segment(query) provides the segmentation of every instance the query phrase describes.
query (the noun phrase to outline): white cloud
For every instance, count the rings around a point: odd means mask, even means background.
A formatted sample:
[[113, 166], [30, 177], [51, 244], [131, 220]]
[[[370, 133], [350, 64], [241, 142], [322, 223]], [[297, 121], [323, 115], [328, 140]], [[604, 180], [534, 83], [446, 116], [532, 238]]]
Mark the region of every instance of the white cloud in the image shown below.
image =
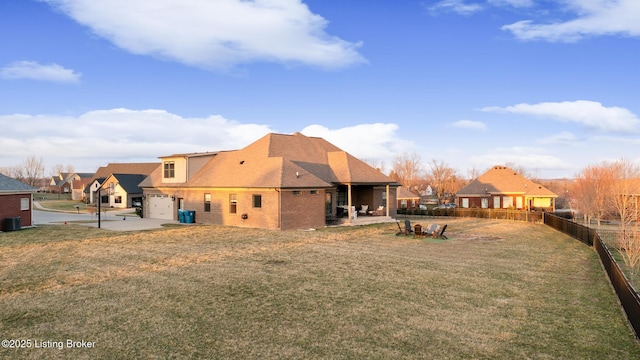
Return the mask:
[[395, 124], [373, 123], [375, 124], [363, 124], [337, 129], [329, 129], [321, 125], [309, 125], [300, 132], [307, 136], [312, 136], [321, 137], [345, 151], [362, 160], [373, 161], [380, 161], [390, 165], [395, 154], [400, 154], [406, 152], [410, 152], [414, 147], [413, 142], [400, 138], [397, 133], [399, 127]]
[[[48, 169], [55, 164], [72, 164], [77, 171], [90, 172], [109, 162], [159, 161], [157, 157], [180, 153], [241, 149], [268, 133], [277, 131], [266, 125], [242, 123], [216, 115], [198, 118], [187, 118], [161, 110], [112, 109], [91, 111], [77, 116], [35, 115], [17, 114], [0, 116], [0, 167], [20, 164], [30, 154], [43, 158]], [[360, 159], [390, 164], [395, 154], [413, 149], [414, 144], [399, 137], [397, 124], [374, 123], [335, 129], [331, 129], [318, 125], [311, 125], [300, 131], [308, 136], [318, 136], [323, 138]]]
[[511, 106], [503, 107], [485, 107], [480, 111], [491, 112], [533, 115], [552, 118], [565, 122], [573, 122], [581, 124], [588, 127], [603, 131], [637, 131], [640, 127], [640, 120], [637, 116], [627, 109], [618, 107], [605, 107], [599, 102], [580, 100], [576, 101], [554, 102], [548, 102], [536, 104], [531, 104], [523, 103]]
[[557, 156], [546, 154], [544, 149], [534, 148], [529, 147], [515, 146], [515, 147], [491, 149], [487, 154], [470, 157], [471, 162], [480, 168], [487, 168], [496, 165], [511, 163], [516, 164], [530, 170], [561, 170], [572, 169], [573, 165], [562, 160]]
[[67, 69], [57, 64], [50, 64], [44, 65], [34, 61], [17, 61], [6, 66], [0, 69], [0, 77], [7, 79], [26, 79], [46, 81], [66, 83], [77, 83], [82, 75], [73, 71], [74, 70]]
[[311, 11], [301, 0], [192, 0], [188, 1], [180, 0], [44, 0], [62, 11], [76, 21], [88, 27], [95, 33], [131, 53], [156, 56], [207, 69], [228, 69], [240, 64], [259, 61], [278, 62], [288, 64], [303, 64], [331, 69], [367, 62], [356, 50], [361, 44], [346, 41], [325, 32], [328, 21]]
[[109, 162], [143, 161], [156, 161], [159, 156], [177, 153], [237, 149], [245, 146], [272, 131], [267, 125], [253, 124], [244, 124], [216, 115], [203, 118], [186, 118], [161, 110], [140, 110], [114, 109], [93, 111], [77, 116], [28, 115], [20, 114], [0, 116], [0, 161], [5, 167], [21, 163], [28, 154], [40, 155], [50, 165], [58, 163], [74, 165], [77, 170], [92, 171]]
[[534, 1], [532, 0], [488, 0], [488, 3], [494, 6], [510, 6], [518, 8], [525, 8], [534, 6]]
[[482, 122], [478, 121], [466, 120], [460, 120], [451, 124], [451, 126], [458, 128], [464, 129], [481, 130], [486, 130], [486, 124]]
[[573, 42], [589, 36], [617, 35], [628, 36], [640, 36], [640, 0], [621, 0], [615, 1], [593, 0], [565, 0], [568, 10], [576, 14], [576, 18], [566, 21], [543, 24], [537, 24], [530, 20], [524, 20], [508, 25], [503, 26], [502, 30], [510, 31], [518, 38], [524, 40], [545, 40], [555, 42]]
[[442, 11], [452, 11], [462, 15], [471, 15], [480, 11], [483, 10], [483, 6], [478, 3], [467, 3], [463, 0], [442, 0], [431, 6], [428, 6], [427, 9], [434, 13]]
[[576, 144], [577, 140], [576, 136], [572, 133], [564, 131], [560, 133], [551, 135], [538, 140], [538, 144], [539, 143], [547, 145], [556, 144]]

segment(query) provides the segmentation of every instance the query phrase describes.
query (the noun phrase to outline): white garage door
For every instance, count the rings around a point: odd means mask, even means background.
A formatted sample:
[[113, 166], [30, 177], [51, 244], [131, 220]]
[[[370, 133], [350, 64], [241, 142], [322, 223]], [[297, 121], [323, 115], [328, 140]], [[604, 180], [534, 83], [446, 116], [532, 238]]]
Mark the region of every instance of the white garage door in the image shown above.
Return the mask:
[[171, 220], [173, 220], [173, 202], [171, 198], [167, 195], [149, 195], [149, 205], [148, 214], [149, 218]]

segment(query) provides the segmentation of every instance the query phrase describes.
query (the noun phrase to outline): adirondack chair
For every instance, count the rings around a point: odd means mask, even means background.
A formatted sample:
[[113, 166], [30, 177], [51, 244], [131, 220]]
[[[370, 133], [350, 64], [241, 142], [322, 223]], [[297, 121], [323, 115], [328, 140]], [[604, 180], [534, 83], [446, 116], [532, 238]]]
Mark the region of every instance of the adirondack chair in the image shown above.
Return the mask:
[[433, 236], [435, 231], [437, 230], [438, 225], [436, 224], [432, 224], [423, 232], [425, 235], [426, 236]]
[[448, 237], [444, 235], [445, 231], [446, 231], [447, 225], [445, 224], [437, 235], [433, 237], [444, 239], [448, 239]]

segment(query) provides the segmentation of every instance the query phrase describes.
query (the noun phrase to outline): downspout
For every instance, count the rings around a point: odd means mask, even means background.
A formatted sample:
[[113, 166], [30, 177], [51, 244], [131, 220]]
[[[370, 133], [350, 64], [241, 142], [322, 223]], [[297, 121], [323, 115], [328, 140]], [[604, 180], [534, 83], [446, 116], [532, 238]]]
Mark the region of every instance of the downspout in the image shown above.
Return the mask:
[[279, 188], [274, 188], [274, 189], [278, 194], [278, 207], [277, 211], [278, 223], [278, 229], [281, 230], [282, 230], [282, 220], [281, 211], [282, 207], [281, 202], [281, 191], [277, 189]]

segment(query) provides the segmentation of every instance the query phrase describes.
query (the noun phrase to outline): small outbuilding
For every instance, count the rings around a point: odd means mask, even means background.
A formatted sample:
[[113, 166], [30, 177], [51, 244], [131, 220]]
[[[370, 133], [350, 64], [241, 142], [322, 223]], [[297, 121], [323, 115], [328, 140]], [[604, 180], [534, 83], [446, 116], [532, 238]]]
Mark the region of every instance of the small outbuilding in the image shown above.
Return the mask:
[[27, 226], [32, 226], [33, 212], [33, 194], [38, 190], [20, 181], [1, 174], [0, 175], [0, 231], [9, 231], [18, 230], [22, 227]]

